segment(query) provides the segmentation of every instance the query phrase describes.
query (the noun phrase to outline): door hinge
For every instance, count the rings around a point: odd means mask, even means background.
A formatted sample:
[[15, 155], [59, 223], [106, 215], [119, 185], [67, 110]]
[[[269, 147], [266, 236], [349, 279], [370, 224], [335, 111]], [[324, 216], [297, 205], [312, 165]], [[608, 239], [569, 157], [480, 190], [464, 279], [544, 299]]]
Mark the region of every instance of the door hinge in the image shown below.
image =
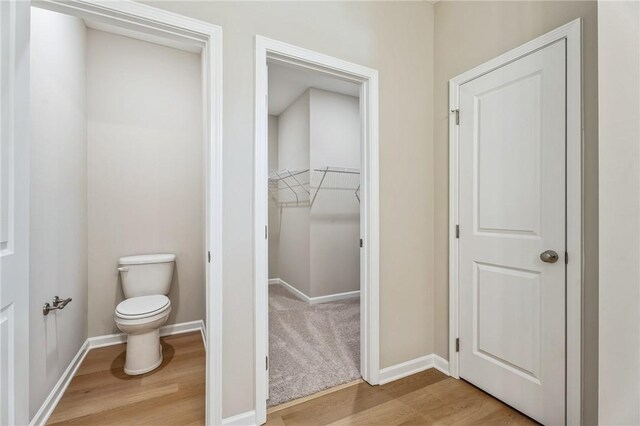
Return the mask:
[[455, 346], [456, 350], [456, 352], [459, 352], [460, 350], [460, 339], [458, 338], [456, 338]]
[[565, 251], [565, 264], [568, 264], [569, 262], [569, 257], [568, 252]]
[[460, 227], [457, 223], [455, 230], [455, 236], [458, 240], [460, 236]]
[[267, 355], [265, 358], [266, 361], [266, 365], [265, 363], [266, 370], [269, 370], [269, 359]]
[[455, 114], [455, 124], [458, 125], [459, 125], [460, 119], [460, 114], [459, 109], [451, 110], [451, 112]]
[[208, 263], [211, 263], [211, 253], [209, 250], [207, 255], [208, 261]]
[[364, 239], [360, 238], [359, 242], [361, 249], [363, 246], [363, 240]]
[[265, 226], [265, 239], [268, 239], [268, 226]]

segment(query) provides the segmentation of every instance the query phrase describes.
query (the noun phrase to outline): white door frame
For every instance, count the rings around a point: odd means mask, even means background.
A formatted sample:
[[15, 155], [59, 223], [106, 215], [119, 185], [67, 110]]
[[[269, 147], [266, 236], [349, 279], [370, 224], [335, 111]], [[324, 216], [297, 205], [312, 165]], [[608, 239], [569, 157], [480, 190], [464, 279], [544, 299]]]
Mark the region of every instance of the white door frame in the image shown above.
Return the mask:
[[449, 196], [450, 200], [449, 265], [449, 362], [450, 372], [453, 377], [459, 378], [459, 355], [456, 351], [456, 339], [458, 335], [458, 269], [459, 241], [456, 237], [456, 226], [458, 222], [459, 160], [459, 135], [455, 112], [459, 107], [459, 91], [461, 85], [555, 42], [565, 39], [567, 52], [566, 91], [566, 173], [566, 245], [569, 258], [566, 271], [566, 424], [581, 424], [581, 361], [582, 273], [583, 258], [582, 251], [582, 112], [581, 89], [581, 22], [579, 18], [571, 22], [464, 73], [450, 80], [449, 85], [449, 104], [451, 113], [449, 119], [449, 153], [450, 181]]
[[203, 103], [203, 121], [206, 150], [206, 225], [206, 253], [202, 253], [204, 260], [210, 252], [206, 270], [206, 424], [219, 425], [222, 421], [221, 401], [222, 397], [221, 381], [222, 363], [222, 159], [222, 28], [215, 25], [128, 0], [101, 1], [97, 0], [45, 0], [32, 3], [33, 6], [92, 20], [124, 34], [132, 34], [141, 39], [189, 49], [200, 53], [202, 61]]
[[255, 173], [254, 196], [254, 261], [255, 311], [255, 380], [256, 422], [260, 424], [266, 422], [266, 400], [268, 380], [265, 364], [268, 333], [268, 310], [264, 302], [267, 298], [268, 278], [267, 240], [265, 236], [265, 228], [268, 223], [268, 170], [267, 157], [268, 137], [267, 132], [268, 110], [267, 100], [268, 92], [268, 77], [267, 62], [288, 64], [324, 73], [331, 76], [360, 84], [361, 144], [361, 164], [363, 212], [361, 219], [364, 259], [361, 269], [361, 371], [364, 380], [371, 384], [379, 384], [379, 174], [378, 141], [378, 71], [309, 50], [256, 35], [255, 43], [255, 138], [254, 155]]

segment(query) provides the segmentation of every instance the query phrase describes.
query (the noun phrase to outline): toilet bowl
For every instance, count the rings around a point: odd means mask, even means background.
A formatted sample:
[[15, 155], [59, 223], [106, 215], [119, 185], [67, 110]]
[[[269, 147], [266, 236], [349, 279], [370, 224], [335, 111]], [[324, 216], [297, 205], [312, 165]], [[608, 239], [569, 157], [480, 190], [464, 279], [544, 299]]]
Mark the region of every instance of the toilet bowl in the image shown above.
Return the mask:
[[170, 299], [163, 295], [153, 295], [129, 298], [125, 300], [118, 305], [115, 312], [115, 321], [117, 326], [122, 332], [127, 334], [127, 345], [124, 372], [129, 375], [137, 375], [149, 372], [160, 366], [162, 362], [162, 349], [159, 338], [159, 328], [166, 322], [171, 311]]
[[162, 362], [162, 350], [159, 337], [159, 329], [167, 320], [171, 311], [171, 303], [167, 295], [170, 289], [176, 255], [170, 254], [153, 254], [130, 256], [120, 258], [118, 270], [121, 275], [125, 299], [117, 305], [114, 315], [114, 319], [118, 329], [127, 334], [127, 345], [124, 372], [129, 375], [137, 375], [149, 372], [160, 366]]

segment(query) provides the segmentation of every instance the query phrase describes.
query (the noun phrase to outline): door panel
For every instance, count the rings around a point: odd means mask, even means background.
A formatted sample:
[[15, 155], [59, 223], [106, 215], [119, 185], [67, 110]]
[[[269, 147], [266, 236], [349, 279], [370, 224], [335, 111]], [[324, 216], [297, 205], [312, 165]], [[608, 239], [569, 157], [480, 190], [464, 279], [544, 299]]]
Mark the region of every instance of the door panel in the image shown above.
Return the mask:
[[[512, 233], [538, 236], [540, 227], [540, 167], [539, 144], [540, 138], [541, 76], [538, 72], [476, 95], [474, 108], [478, 127], [475, 132], [477, 140], [477, 158], [478, 208], [477, 231], [482, 232]], [[503, 105], [510, 105], [509, 120], [504, 120]], [[510, 161], [493, 161], [503, 156]], [[500, 205], [501, 209], [496, 209], [495, 205]]]
[[[539, 421], [551, 424], [563, 423], [565, 416], [565, 218], [566, 214], [565, 191], [565, 40], [555, 43], [466, 83], [460, 87], [460, 159], [459, 218], [460, 224], [459, 261], [460, 376]], [[544, 263], [539, 255], [546, 250], [556, 250], [561, 260], [556, 263]]]
[[29, 60], [30, 2], [18, 1], [0, 1], [0, 206], [0, 424], [29, 424], [28, 392], [29, 350], [28, 343], [29, 331], [28, 303], [29, 291], [28, 262], [29, 174], [27, 127], [29, 88]]
[[[476, 321], [473, 332], [476, 339], [475, 352], [501, 367], [514, 370], [522, 375], [531, 377], [534, 382], [538, 380], [540, 357], [540, 273], [492, 265], [476, 264], [474, 307], [478, 310], [474, 316]], [[510, 303], [495, 303], [500, 300], [510, 301]]]

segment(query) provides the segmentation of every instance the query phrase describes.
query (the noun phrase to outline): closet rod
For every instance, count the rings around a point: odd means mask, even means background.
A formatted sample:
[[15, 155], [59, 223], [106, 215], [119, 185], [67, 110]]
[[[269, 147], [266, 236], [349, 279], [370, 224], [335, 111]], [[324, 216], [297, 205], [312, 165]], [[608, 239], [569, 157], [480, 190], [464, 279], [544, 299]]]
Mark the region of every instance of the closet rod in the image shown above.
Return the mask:
[[309, 172], [309, 169], [302, 170], [294, 172], [292, 172], [287, 169], [283, 169], [289, 174], [286, 176], [281, 176], [280, 173], [284, 171], [283, 170], [271, 172], [274, 173], [278, 176], [277, 178], [273, 177], [269, 177], [270, 180], [277, 181], [291, 177], [292, 177], [305, 173]]
[[[360, 171], [356, 169], [349, 169], [345, 168], [341, 169], [337, 168], [330, 168], [328, 165], [327, 167], [318, 169], [314, 169], [314, 171], [323, 173], [320, 181], [318, 185], [309, 206], [313, 206], [314, 203], [321, 188], [327, 174], [328, 173], [350, 174], [355, 175], [360, 175]], [[359, 203], [360, 201], [359, 192], [360, 186], [359, 184], [358, 187], [355, 191], [355, 195]]]
[[359, 175], [360, 173], [359, 171], [351, 170], [332, 170], [327, 167], [326, 169], [324, 168], [319, 169], [315, 169], [313, 170], [319, 172], [332, 173], [339, 173], [354, 174]]

